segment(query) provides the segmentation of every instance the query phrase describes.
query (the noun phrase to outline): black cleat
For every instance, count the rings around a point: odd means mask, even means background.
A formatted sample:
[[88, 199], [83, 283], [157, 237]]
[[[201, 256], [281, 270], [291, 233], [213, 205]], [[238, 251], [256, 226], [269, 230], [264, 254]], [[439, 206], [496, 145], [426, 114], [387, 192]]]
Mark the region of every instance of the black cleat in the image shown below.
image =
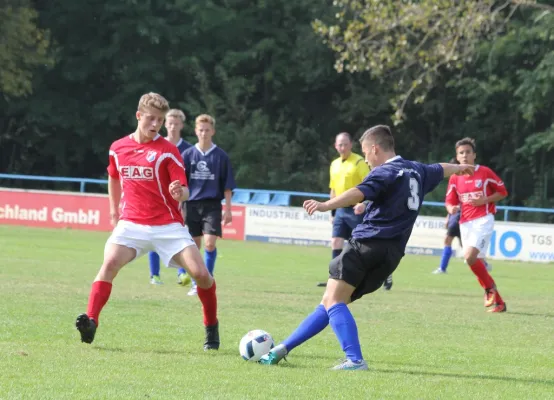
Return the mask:
[[77, 317], [76, 324], [76, 329], [80, 332], [81, 336], [81, 341], [85, 343], [91, 344], [94, 339], [97, 326], [94, 320], [89, 318], [86, 314], [81, 314]]
[[386, 279], [383, 285], [384, 290], [388, 291], [391, 290], [391, 289], [393, 285], [392, 275], [389, 275]]
[[213, 350], [218, 350], [220, 345], [219, 332], [219, 321], [214, 325], [205, 327], [206, 333], [204, 347], [204, 351]]
[[325, 287], [327, 286], [327, 282], [321, 282], [317, 284], [317, 287]]

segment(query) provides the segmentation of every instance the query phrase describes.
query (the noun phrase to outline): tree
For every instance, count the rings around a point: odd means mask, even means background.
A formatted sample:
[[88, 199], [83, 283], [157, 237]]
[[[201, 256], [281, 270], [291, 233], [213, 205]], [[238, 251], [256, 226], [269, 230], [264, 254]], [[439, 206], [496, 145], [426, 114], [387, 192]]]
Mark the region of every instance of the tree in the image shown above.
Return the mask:
[[0, 7], [0, 55], [0, 91], [5, 98], [25, 96], [32, 92], [33, 72], [38, 66], [52, 66], [53, 58], [49, 50], [51, 46], [49, 32], [37, 26], [36, 21], [38, 16], [37, 11], [33, 8], [28, 0], [9, 0], [3, 1]]
[[550, 12], [554, 7], [537, 3], [532, 0], [509, 0], [505, 1], [485, 0], [462, 1], [456, 0], [413, 0], [393, 1], [371, 0], [336, 0], [332, 3], [338, 8], [335, 24], [314, 20], [313, 27], [318, 34], [336, 54], [335, 68], [339, 72], [369, 71], [373, 76], [392, 80], [397, 95], [390, 99], [396, 111], [395, 118], [399, 123], [404, 116], [404, 108], [413, 95], [415, 103], [420, 103], [434, 86], [442, 70], [459, 70], [472, 60], [476, 48], [482, 40], [492, 40], [505, 29], [507, 23], [520, 6], [540, 8]]

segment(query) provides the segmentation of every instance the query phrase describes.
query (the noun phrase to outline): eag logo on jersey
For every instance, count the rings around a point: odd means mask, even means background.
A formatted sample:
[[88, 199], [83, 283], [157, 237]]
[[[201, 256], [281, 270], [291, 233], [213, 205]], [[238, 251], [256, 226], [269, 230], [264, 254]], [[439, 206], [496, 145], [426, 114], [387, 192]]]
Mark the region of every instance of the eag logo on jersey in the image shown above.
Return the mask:
[[[138, 180], [153, 180], [154, 176], [154, 171], [152, 167], [136, 166], [120, 166], [120, 176], [125, 179]], [[155, 158], [155, 153], [154, 156]]]
[[156, 151], [148, 151], [146, 158], [148, 162], [153, 162], [155, 160], [157, 153]]

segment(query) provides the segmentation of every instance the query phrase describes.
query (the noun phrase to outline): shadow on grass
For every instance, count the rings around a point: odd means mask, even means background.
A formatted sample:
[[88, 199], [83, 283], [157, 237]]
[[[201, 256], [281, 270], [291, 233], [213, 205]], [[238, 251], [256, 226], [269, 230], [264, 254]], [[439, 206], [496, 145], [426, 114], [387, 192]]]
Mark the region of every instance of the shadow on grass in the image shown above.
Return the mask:
[[200, 350], [197, 352], [193, 352], [182, 350], [158, 349], [144, 349], [128, 348], [112, 347], [98, 346], [94, 348], [99, 351], [118, 353], [136, 353], [149, 354], [172, 355], [183, 355], [190, 354], [198, 355], [203, 354], [217, 356], [215, 355], [234, 356], [238, 356], [238, 352], [234, 351], [230, 349], [221, 349], [218, 351], [211, 351], [205, 352]]
[[554, 386], [554, 381], [545, 379], [535, 379], [511, 377], [507, 376], [485, 375], [477, 375], [454, 373], [448, 373], [421, 371], [397, 370], [379, 368], [375, 368], [370, 365], [369, 370], [376, 372], [395, 374], [401, 374], [419, 376], [429, 376], [450, 378], [459, 379], [472, 379], [489, 380], [509, 382], [527, 383], [536, 384], [543, 384], [551, 386]]
[[507, 314], [512, 315], [530, 316], [537, 317], [550, 318], [554, 318], [554, 314], [542, 313], [530, 313], [520, 312], [516, 312], [510, 311], [508, 308]]

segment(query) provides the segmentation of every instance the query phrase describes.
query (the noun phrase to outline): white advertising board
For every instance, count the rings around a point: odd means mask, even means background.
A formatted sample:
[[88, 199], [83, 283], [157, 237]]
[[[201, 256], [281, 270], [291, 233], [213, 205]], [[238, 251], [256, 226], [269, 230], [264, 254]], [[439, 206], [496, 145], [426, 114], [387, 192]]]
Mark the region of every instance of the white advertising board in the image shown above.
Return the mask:
[[[320, 213], [310, 216], [300, 207], [281, 207], [247, 206], [245, 216], [245, 240], [252, 240], [284, 244], [329, 246], [332, 227], [330, 220], [330, 213]], [[540, 262], [554, 262], [554, 225], [505, 222], [495, 222], [495, 228], [487, 254], [488, 258], [506, 260]], [[407, 254], [433, 255], [440, 256], [444, 245], [445, 230], [445, 218], [435, 217], [419, 216], [416, 222], [406, 249]], [[462, 256], [459, 240], [455, 239], [453, 245], [456, 256]]]

